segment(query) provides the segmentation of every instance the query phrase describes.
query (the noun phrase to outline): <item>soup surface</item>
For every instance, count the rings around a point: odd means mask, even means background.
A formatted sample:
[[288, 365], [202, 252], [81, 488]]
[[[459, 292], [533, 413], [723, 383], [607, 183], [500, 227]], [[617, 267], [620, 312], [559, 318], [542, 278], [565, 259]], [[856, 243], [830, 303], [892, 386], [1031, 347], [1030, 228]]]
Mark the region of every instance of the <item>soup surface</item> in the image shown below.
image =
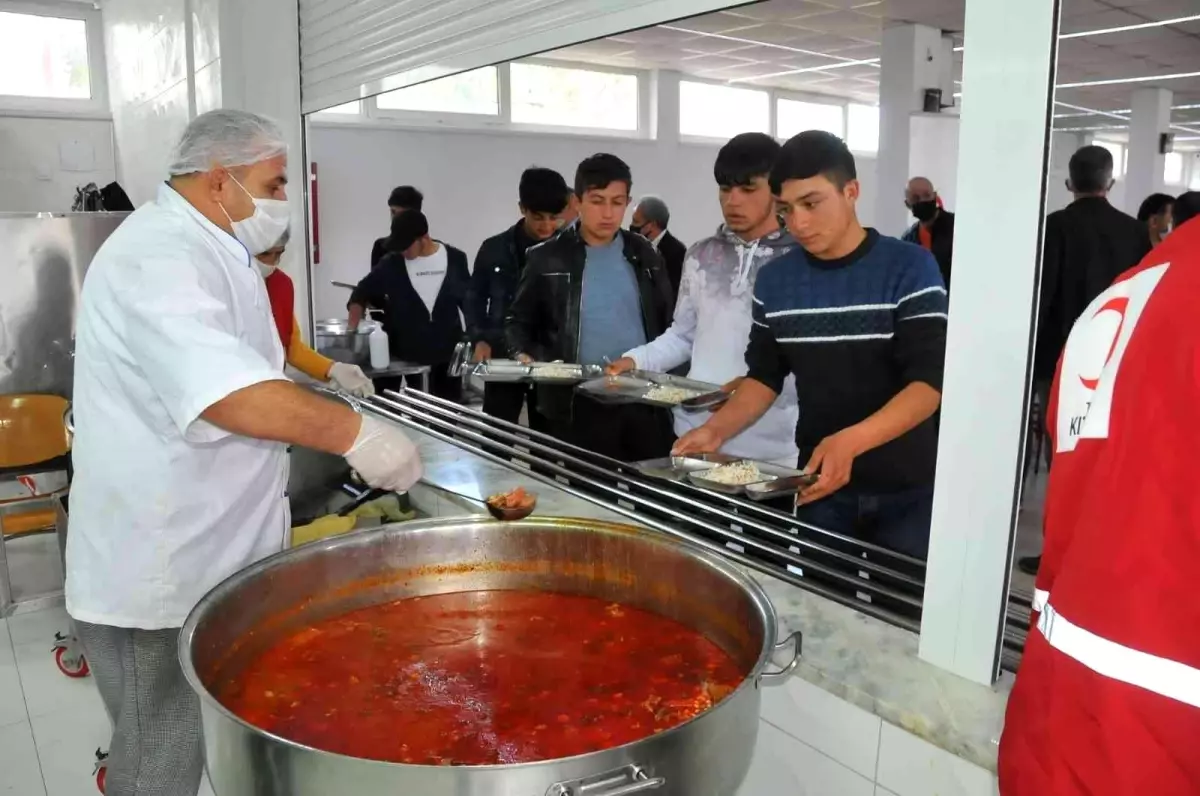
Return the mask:
[[738, 685], [745, 675], [731, 657], [695, 630], [653, 613], [588, 597], [533, 591], [476, 591], [410, 598], [345, 614], [301, 631], [270, 648], [218, 697], [241, 718], [263, 729], [308, 746], [363, 758], [418, 764], [469, 765], [529, 762], [580, 754], [620, 745], [668, 729], [708, 709]]

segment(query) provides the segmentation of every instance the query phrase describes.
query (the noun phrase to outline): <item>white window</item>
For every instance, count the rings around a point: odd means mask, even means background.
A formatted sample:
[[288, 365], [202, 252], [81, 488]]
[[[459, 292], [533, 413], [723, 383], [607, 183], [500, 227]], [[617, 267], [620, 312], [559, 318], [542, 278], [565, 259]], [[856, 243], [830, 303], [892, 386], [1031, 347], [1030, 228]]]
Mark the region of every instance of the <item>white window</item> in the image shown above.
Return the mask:
[[1189, 185], [1189, 190], [1200, 190], [1200, 154], [1194, 154], [1191, 160], [1191, 175]]
[[1097, 139], [1094, 144], [1108, 150], [1112, 156], [1114, 165], [1113, 174], [1113, 179], [1119, 179], [1124, 176], [1126, 169], [1126, 149], [1123, 144], [1115, 142], [1101, 140]]
[[357, 115], [361, 114], [361, 104], [358, 100], [335, 106], [315, 112], [321, 114], [350, 115]]
[[1169, 185], [1182, 185], [1184, 181], [1184, 163], [1183, 154], [1176, 152], [1166, 153], [1164, 160], [1164, 173], [1163, 178], [1165, 183]]
[[879, 107], [857, 104], [849, 104], [848, 109], [848, 130], [847, 145], [853, 151], [869, 153], [878, 152], [879, 136]]
[[845, 134], [845, 111], [843, 106], [824, 103], [809, 102], [780, 98], [777, 102], [776, 136], [785, 140], [807, 130], [822, 130], [844, 138]]
[[[494, 65], [477, 69], [394, 90], [376, 97], [376, 107], [382, 110], [413, 111], [498, 116], [499, 110], [498, 72]], [[389, 82], [384, 80], [384, 88]]]
[[519, 124], [575, 127], [629, 131], [638, 131], [639, 101], [639, 80], [636, 74], [592, 70], [519, 62], [510, 64], [511, 98], [511, 122]]
[[89, 5], [61, 4], [45, 4], [44, 9], [25, 4], [18, 6], [0, 3], [0, 104], [9, 107], [107, 111], [104, 87], [98, 12]]
[[770, 134], [770, 95], [765, 91], [686, 81], [680, 81], [680, 131], [681, 135], [728, 139], [745, 132], [760, 132]]

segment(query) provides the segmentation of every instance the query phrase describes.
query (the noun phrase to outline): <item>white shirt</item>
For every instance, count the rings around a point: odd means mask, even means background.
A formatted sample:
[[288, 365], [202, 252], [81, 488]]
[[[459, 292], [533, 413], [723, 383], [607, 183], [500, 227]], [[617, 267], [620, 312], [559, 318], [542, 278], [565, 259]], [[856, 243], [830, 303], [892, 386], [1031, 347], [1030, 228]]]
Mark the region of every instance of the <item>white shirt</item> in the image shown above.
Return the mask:
[[264, 282], [243, 245], [204, 218], [169, 186], [161, 185], [156, 200], [138, 209], [112, 234], [93, 259], [83, 285], [77, 328], [74, 392], [74, 464], [66, 574], [66, 605], [70, 616], [88, 623], [147, 629], [178, 628], [201, 597], [225, 577], [283, 548], [290, 524], [287, 496], [288, 459], [286, 445], [233, 435], [199, 418], [205, 409], [235, 391], [257, 383], [283, 379], [284, 353], [272, 320]]
[[[760, 267], [796, 246], [786, 233], [774, 233], [757, 241], [745, 242], [723, 226], [716, 235], [692, 245], [686, 256], [672, 325], [656, 339], [623, 355], [632, 358], [639, 369], [666, 372], [690, 360], [689, 378], [721, 385], [746, 373], [745, 352], [752, 322], [753, 287]], [[799, 415], [794, 377], [790, 375], [776, 401], [758, 421], [721, 447], [723, 453], [796, 467], [799, 455], [794, 437]], [[708, 412], [688, 413], [677, 407], [673, 411], [675, 433], [680, 436], [705, 423], [712, 414]]]
[[435, 252], [429, 256], [406, 260], [407, 271], [412, 285], [432, 316], [433, 308], [443, 283], [448, 267], [448, 257], [445, 245], [439, 243]]

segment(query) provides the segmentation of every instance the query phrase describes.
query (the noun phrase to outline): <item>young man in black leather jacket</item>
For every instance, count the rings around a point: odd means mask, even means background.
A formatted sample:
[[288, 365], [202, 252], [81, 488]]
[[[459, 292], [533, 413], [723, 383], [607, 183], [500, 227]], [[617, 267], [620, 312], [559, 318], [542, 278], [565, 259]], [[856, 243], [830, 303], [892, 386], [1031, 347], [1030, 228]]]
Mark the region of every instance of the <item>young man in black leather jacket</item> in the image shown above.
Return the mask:
[[[509, 351], [520, 359], [601, 365], [660, 335], [670, 323], [673, 309], [672, 290], [661, 258], [645, 238], [621, 230], [629, 205], [632, 182], [629, 167], [615, 155], [599, 154], [582, 161], [577, 171], [574, 188], [580, 204], [579, 224], [527, 252], [527, 261], [504, 328]], [[612, 406], [595, 402], [567, 387], [538, 385], [538, 406], [548, 419], [556, 437], [580, 447], [628, 462], [667, 454], [672, 440], [669, 416], [664, 411], [641, 405]]]
[[[526, 170], [522, 175], [519, 186], [519, 208], [522, 218], [510, 228], [484, 241], [476, 257], [465, 307], [468, 337], [473, 347], [473, 362], [507, 358], [509, 354], [504, 334], [504, 323], [521, 275], [526, 265], [526, 253], [529, 248], [549, 239], [558, 232], [559, 217], [568, 205], [570, 190], [559, 173], [550, 169], [534, 167]], [[549, 431], [546, 420], [536, 408], [536, 392], [527, 384], [490, 383], [485, 386], [483, 409], [486, 414], [514, 423], [518, 422], [523, 404], [527, 406], [529, 427], [538, 431]]]

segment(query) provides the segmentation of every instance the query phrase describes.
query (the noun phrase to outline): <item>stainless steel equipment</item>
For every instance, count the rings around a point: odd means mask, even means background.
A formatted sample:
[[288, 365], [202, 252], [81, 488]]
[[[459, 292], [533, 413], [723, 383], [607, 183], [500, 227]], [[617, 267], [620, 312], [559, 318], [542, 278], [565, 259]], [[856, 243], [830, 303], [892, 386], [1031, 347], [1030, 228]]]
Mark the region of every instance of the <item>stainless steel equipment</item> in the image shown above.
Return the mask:
[[55, 394], [70, 399], [73, 385], [73, 348], [77, 300], [86, 270], [99, 247], [129, 213], [83, 213], [0, 214], [0, 394], [29, 393]]
[[[313, 544], [274, 556], [228, 579], [204, 598], [187, 619], [179, 641], [184, 674], [201, 699], [208, 773], [220, 796], [323, 796], [347, 791], [359, 796], [414, 794], [425, 796], [623, 796], [644, 792], [667, 796], [733, 796], [749, 767], [757, 733], [762, 686], [783, 682], [798, 662], [800, 639], [797, 633], [776, 647], [776, 613], [759, 584], [720, 558], [652, 531], [595, 521], [543, 518], [514, 523], [458, 518], [405, 523]], [[729, 653], [748, 674], [740, 687], [715, 707], [676, 728], [623, 746], [574, 757], [517, 765], [467, 766], [418, 766], [368, 761], [311, 749], [264, 732], [241, 721], [222, 706], [213, 693], [279, 638], [333, 615], [410, 596], [482, 589], [538, 589], [595, 596], [652, 610], [699, 630]], [[788, 649], [790, 660], [780, 671], [767, 671], [773, 651]]]
[[356, 330], [351, 330], [348, 321], [342, 319], [326, 319], [315, 322], [315, 347], [318, 352], [333, 360], [351, 364], [362, 365], [369, 364], [369, 348], [368, 344], [369, 328], [360, 327]]

